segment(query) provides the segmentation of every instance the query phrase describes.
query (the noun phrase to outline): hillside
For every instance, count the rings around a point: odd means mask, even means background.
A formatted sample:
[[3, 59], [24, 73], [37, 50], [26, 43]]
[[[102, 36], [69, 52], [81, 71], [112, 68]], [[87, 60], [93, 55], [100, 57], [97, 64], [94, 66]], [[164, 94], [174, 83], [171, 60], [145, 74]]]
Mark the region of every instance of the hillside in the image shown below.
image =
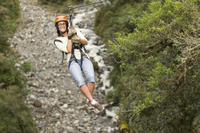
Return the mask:
[[19, 2], [18, 0], [0, 0], [0, 67], [0, 122], [0, 132], [3, 133], [21, 133], [23, 132], [36, 133], [37, 131], [33, 123], [32, 118], [29, 112], [29, 110], [24, 103], [24, 98], [26, 94], [25, 90], [24, 89], [26, 85], [25, 77], [24, 77], [22, 73], [24, 69], [22, 68], [24, 67], [17, 68], [16, 65], [18, 61], [18, 54], [11, 48], [9, 43], [8, 42], [8, 38], [12, 37], [16, 29], [16, 25], [20, 22], [17, 21], [20, 15]]
[[95, 24], [97, 34], [103, 37], [106, 42], [108, 42], [110, 61], [115, 66], [110, 76], [114, 89], [107, 96], [108, 100], [113, 101], [120, 106], [119, 114], [119, 123], [122, 129], [126, 130], [131, 133], [200, 133], [198, 126], [199, 125], [200, 105], [200, 63], [199, 65], [200, 57], [200, 0], [185, 0], [181, 1], [175, 0], [168, 0], [164, 1], [160, 0], [138, 1], [110, 0], [110, 4], [105, 5], [101, 10], [97, 12]]

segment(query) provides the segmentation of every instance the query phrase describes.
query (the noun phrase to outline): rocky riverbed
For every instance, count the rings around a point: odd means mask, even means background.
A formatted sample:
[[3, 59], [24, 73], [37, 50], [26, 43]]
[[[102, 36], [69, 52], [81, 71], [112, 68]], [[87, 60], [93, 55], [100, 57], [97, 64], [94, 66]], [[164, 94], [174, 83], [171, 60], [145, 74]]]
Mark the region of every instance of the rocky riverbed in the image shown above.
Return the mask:
[[[47, 10], [42, 8], [35, 3], [29, 0], [20, 0], [22, 22], [20, 23], [20, 27], [14, 36], [10, 41], [13, 47], [18, 51], [21, 56], [19, 65], [23, 64], [25, 62], [31, 62], [33, 70], [26, 74], [28, 80], [26, 102], [31, 111], [35, 123], [40, 133], [117, 133], [116, 123], [113, 119], [114, 115], [107, 110], [107, 115], [102, 116], [97, 114], [97, 110], [87, 106], [85, 97], [81, 93], [79, 89], [71, 77], [68, 73], [66, 64], [62, 65], [60, 64], [61, 60], [61, 52], [55, 48], [53, 42], [57, 35], [53, 20], [56, 16], [61, 14], [52, 13]], [[74, 22], [86, 37], [89, 41], [89, 45], [86, 47], [89, 51], [89, 55], [95, 59], [99, 64], [99, 69], [96, 75], [97, 85], [94, 96], [99, 102], [105, 105], [107, 104], [104, 98], [105, 88], [109, 89], [109, 82], [106, 77], [106, 76], [111, 68], [106, 66], [101, 55], [106, 50], [104, 45], [100, 39], [92, 32], [93, 26], [94, 14], [96, 10], [92, 7], [86, 7], [79, 10], [74, 19]], [[87, 19], [85, 15], [90, 16]], [[79, 12], [87, 12], [84, 14]], [[94, 43], [97, 45], [92, 45]]]

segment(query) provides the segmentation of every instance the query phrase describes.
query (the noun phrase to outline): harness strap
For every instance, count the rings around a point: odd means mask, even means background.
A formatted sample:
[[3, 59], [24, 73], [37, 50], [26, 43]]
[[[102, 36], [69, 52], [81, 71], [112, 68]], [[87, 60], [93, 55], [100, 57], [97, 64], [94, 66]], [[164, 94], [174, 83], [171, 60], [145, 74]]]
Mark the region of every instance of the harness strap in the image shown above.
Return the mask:
[[68, 68], [70, 67], [72, 61], [75, 59], [76, 62], [78, 63], [78, 62], [74, 54], [74, 49], [79, 49], [79, 50], [81, 54], [81, 69], [82, 71], [83, 58], [85, 54], [84, 53], [82, 49], [83, 47], [85, 52], [86, 50], [83, 44], [73, 44], [72, 47], [72, 52], [69, 63]]
[[84, 45], [82, 44], [81, 43], [81, 48], [82, 46], [84, 50], [87, 54], [87, 51]]
[[61, 64], [63, 64], [64, 58], [64, 52], [62, 50], [62, 59]]
[[[61, 66], [64, 62], [64, 55], [67, 54], [66, 52], [62, 51], [62, 57]], [[56, 39], [54, 40], [54, 44], [55, 46], [56, 42], [64, 43], [60, 40], [58, 39]]]
[[82, 71], [82, 67], [83, 57], [83, 53], [80, 47], [79, 50], [81, 54], [81, 69]]

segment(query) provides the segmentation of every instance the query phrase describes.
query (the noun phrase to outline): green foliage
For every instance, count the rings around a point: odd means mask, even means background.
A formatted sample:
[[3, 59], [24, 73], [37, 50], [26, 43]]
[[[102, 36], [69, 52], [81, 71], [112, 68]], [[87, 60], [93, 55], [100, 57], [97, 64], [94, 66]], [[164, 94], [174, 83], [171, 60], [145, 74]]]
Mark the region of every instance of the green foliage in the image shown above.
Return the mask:
[[158, 63], [157, 62], [156, 67], [155, 69], [152, 69], [152, 76], [150, 76], [148, 81], [148, 85], [150, 89], [156, 88], [163, 85], [160, 84], [167, 79], [173, 78], [172, 77], [173, 73], [171, 69], [169, 68], [167, 68], [160, 63]]
[[19, 16], [19, 2], [15, 0], [0, 0], [0, 52], [2, 52], [6, 53], [9, 48], [9, 44], [6, 42], [8, 37], [11, 37], [14, 32], [15, 32], [16, 26], [15, 24], [17, 19]]
[[133, 32], [136, 26], [135, 18], [136, 18], [141, 15], [146, 8], [146, 5], [148, 5], [149, 1], [140, 1], [134, 0], [130, 1], [120, 0], [112, 0], [111, 3], [112, 4], [106, 4], [108, 5], [102, 7], [97, 13], [95, 17], [95, 30], [98, 35], [102, 36], [106, 39], [112, 39], [115, 35], [111, 33], [118, 32], [123, 33], [121, 32], [128, 33]]
[[[200, 84], [200, 67], [199, 63], [200, 59], [200, 41], [199, 37], [200, 29], [200, 11], [199, 13], [200, 7], [199, 0], [191, 0], [177, 1], [171, 0], [161, 1], [142, 1], [138, 2], [134, 1], [131, 2], [118, 0], [112, 0], [111, 5], [107, 5], [98, 12], [96, 20], [97, 32], [106, 39], [113, 37], [112, 39], [108, 40], [109, 44], [108, 54], [116, 59], [113, 62], [114, 69], [110, 75], [111, 83], [115, 88], [108, 94], [107, 98], [114, 101], [120, 105], [119, 117], [120, 121], [124, 121], [127, 123], [131, 133], [187, 133], [192, 131], [193, 129], [192, 125], [194, 117], [198, 116], [200, 108], [200, 90], [199, 92]], [[121, 28], [116, 26], [120, 21], [120, 26], [128, 26], [125, 22], [125, 16], [131, 18], [129, 23], [134, 25], [131, 30], [123, 30], [127, 28]], [[138, 10], [132, 9], [139, 4]], [[114, 36], [109, 33], [115, 32]], [[132, 12], [127, 16], [128, 11]], [[130, 8], [125, 8], [127, 4]], [[123, 22], [119, 20], [124, 18]], [[114, 29], [109, 29], [108, 27], [112, 27]], [[119, 12], [113, 12], [117, 10]]]
[[31, 72], [33, 70], [31, 62], [24, 62], [22, 65], [22, 67], [23, 71], [27, 73], [27, 72]]
[[93, 57], [90, 58], [92, 63], [94, 67], [94, 70], [98, 72], [99, 69], [98, 62], [95, 61]]
[[0, 0], [0, 67], [0, 121], [0, 132], [3, 133], [36, 133], [37, 131], [34, 125], [28, 109], [25, 105], [24, 100], [25, 93], [24, 88], [26, 84], [25, 79], [23, 75], [21, 75], [20, 71], [14, 66], [17, 62], [16, 53], [10, 48], [10, 44], [7, 41], [8, 37], [12, 37], [16, 29], [16, 26], [17, 20], [20, 14], [19, 11], [19, 1], [17, 0]]
[[29, 133], [36, 133], [37, 131], [34, 127], [33, 122], [29, 113], [29, 111], [27, 107], [26, 107], [24, 103], [24, 99], [22, 94], [18, 86], [9, 86], [9, 89], [8, 87], [6, 91], [5, 89], [0, 90], [0, 132], [5, 133]]
[[71, 1], [67, 0], [69, 1], [63, 0], [39, 0], [39, 2], [41, 2], [43, 4], [53, 3], [54, 4], [61, 4], [69, 2], [83, 2], [83, 0], [69, 0]]
[[24, 84], [24, 79], [21, 75], [19, 71], [16, 71], [18, 70], [14, 67], [14, 63], [15, 63], [13, 60], [3, 56], [3, 55], [0, 54], [0, 76], [1, 74], [0, 79], [0, 83], [3, 83], [3, 86], [0, 88], [8, 88], [8, 87], [13, 85], [17, 85], [21, 88], [23, 88], [25, 83]]
[[[48, 8], [58, 12], [64, 12], [64, 13], [68, 12], [68, 11], [67, 7], [70, 6], [74, 5], [81, 2], [84, 2], [84, 0], [39, 0], [40, 3]], [[87, 0], [86, 2], [88, 2]]]

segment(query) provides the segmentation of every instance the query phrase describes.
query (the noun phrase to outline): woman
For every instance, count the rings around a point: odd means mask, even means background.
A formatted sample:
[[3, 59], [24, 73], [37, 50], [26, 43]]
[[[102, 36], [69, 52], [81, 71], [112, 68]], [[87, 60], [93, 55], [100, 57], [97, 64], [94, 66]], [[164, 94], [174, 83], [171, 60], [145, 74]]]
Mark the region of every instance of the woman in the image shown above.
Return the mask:
[[[62, 51], [66, 53], [67, 53], [68, 70], [71, 75], [74, 79], [78, 85], [81, 91], [87, 99], [88, 102], [93, 106], [99, 110], [102, 111], [104, 110], [104, 107], [94, 100], [92, 96], [94, 91], [95, 83], [94, 69], [92, 64], [88, 57], [83, 48], [84, 48], [83, 45], [87, 45], [88, 43], [87, 39], [80, 32], [76, 30], [72, 27], [68, 28], [69, 23], [67, 17], [63, 16], [59, 16], [55, 18], [55, 26], [57, 30], [58, 36], [55, 40], [54, 42], [57, 48]], [[82, 71], [85, 75], [88, 83], [86, 84], [82, 74]]]

